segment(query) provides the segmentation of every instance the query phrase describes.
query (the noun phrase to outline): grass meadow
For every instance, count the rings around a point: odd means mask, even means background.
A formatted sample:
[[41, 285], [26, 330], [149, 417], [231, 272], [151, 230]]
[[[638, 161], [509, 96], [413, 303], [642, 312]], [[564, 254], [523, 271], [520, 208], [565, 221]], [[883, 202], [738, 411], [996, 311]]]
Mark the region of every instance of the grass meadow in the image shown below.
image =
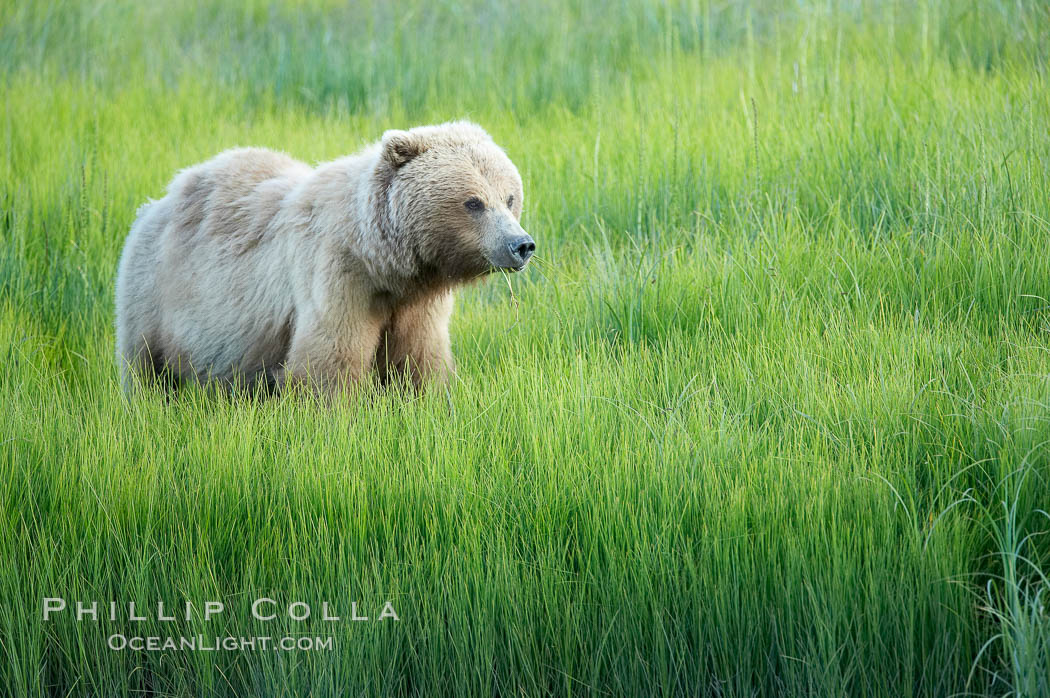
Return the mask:
[[[1034, 1], [527, 1], [151, 3], [7, 0], [0, 8], [0, 692], [13, 696], [571, 695], [886, 696], [1050, 696], [1050, 9]], [[117, 258], [138, 205], [160, 195], [175, 171], [235, 145], [272, 146], [312, 163], [337, 158], [396, 128], [467, 117], [489, 129], [525, 178], [524, 226], [539, 243], [536, 260], [522, 275], [496, 276], [461, 293], [451, 329], [460, 372], [451, 386], [416, 396], [363, 389], [329, 409], [296, 394], [236, 401], [189, 389], [176, 398], [122, 394], [114, 359], [113, 292]], [[110, 635], [333, 636], [333, 648], [321, 651], [112, 651]], [[198, 609], [173, 621], [42, 619], [43, 597], [151, 605], [224, 600], [228, 611], [206, 622]], [[308, 620], [253, 620], [246, 605], [259, 597], [312, 604]], [[373, 618], [390, 599], [401, 620], [327, 623], [318, 608], [329, 600], [346, 620], [353, 599]]]

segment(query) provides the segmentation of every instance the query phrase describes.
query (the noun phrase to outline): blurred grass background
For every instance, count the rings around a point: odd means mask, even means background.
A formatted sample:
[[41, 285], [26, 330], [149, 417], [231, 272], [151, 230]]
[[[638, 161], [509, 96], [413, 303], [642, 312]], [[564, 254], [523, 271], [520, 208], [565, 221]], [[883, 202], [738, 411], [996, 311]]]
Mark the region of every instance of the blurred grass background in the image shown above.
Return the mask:
[[[1050, 203], [1047, 68], [1050, 13], [1042, 2], [620, 2], [195, 3], [11, 2], [0, 4], [0, 91], [4, 103], [0, 168], [0, 576], [0, 683], [10, 695], [1022, 695], [1050, 694], [1048, 483], [1050, 476]], [[525, 226], [540, 244], [536, 263], [522, 275], [495, 278], [462, 294], [452, 326], [460, 377], [449, 389], [420, 396], [358, 394], [337, 410], [320, 409], [297, 396], [233, 403], [191, 391], [176, 402], [121, 395], [113, 359], [113, 282], [118, 254], [138, 204], [161, 193], [175, 171], [234, 145], [272, 146], [312, 163], [349, 153], [389, 129], [464, 117], [480, 122], [505, 147], [526, 178]], [[107, 650], [110, 634], [334, 634], [333, 652], [139, 653]], [[230, 610], [221, 620], [135, 623], [41, 621], [42, 596], [140, 602], [224, 599]], [[401, 623], [252, 622], [246, 604], [262, 595], [288, 602], [395, 600]]]

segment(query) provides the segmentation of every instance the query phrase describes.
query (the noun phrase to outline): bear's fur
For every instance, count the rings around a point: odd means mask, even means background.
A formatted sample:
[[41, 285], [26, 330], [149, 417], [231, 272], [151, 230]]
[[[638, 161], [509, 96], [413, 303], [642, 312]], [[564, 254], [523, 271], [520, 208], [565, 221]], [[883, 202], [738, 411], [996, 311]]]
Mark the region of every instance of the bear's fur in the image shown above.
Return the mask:
[[455, 287], [496, 269], [523, 269], [535, 246], [519, 225], [523, 196], [521, 179], [513, 163], [481, 128], [466, 121], [385, 133], [381, 142], [349, 156], [312, 168], [285, 155], [263, 149], [233, 149], [177, 174], [163, 199], [142, 206], [128, 236], [119, 266], [116, 290], [117, 355], [125, 386], [136, 376], [175, 380], [239, 382], [277, 386], [291, 380], [328, 392], [374, 373], [383, 381], [405, 374], [414, 384], [446, 379], [454, 369], [448, 331]]

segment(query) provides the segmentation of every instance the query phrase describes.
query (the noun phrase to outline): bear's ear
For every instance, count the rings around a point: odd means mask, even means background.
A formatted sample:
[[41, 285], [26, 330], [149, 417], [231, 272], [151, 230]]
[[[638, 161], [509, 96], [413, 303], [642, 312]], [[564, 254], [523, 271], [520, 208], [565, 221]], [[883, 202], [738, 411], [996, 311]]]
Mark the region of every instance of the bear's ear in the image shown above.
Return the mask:
[[382, 137], [382, 148], [383, 156], [396, 170], [426, 150], [426, 145], [420, 136], [401, 130], [387, 130]]

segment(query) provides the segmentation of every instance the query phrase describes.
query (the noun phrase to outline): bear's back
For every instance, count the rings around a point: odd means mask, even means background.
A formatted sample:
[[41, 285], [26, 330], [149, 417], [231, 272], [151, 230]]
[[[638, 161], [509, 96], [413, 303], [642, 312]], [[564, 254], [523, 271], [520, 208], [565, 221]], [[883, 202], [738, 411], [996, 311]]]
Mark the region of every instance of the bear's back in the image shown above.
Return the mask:
[[279, 209], [281, 202], [297, 183], [313, 171], [309, 166], [282, 153], [260, 148], [238, 148], [225, 151], [209, 160], [184, 170], [175, 177], [168, 189], [168, 196], [173, 204], [172, 227], [170, 231], [177, 239], [188, 240], [199, 234], [211, 236], [226, 236], [239, 248], [249, 247], [261, 237], [267, 225]]

